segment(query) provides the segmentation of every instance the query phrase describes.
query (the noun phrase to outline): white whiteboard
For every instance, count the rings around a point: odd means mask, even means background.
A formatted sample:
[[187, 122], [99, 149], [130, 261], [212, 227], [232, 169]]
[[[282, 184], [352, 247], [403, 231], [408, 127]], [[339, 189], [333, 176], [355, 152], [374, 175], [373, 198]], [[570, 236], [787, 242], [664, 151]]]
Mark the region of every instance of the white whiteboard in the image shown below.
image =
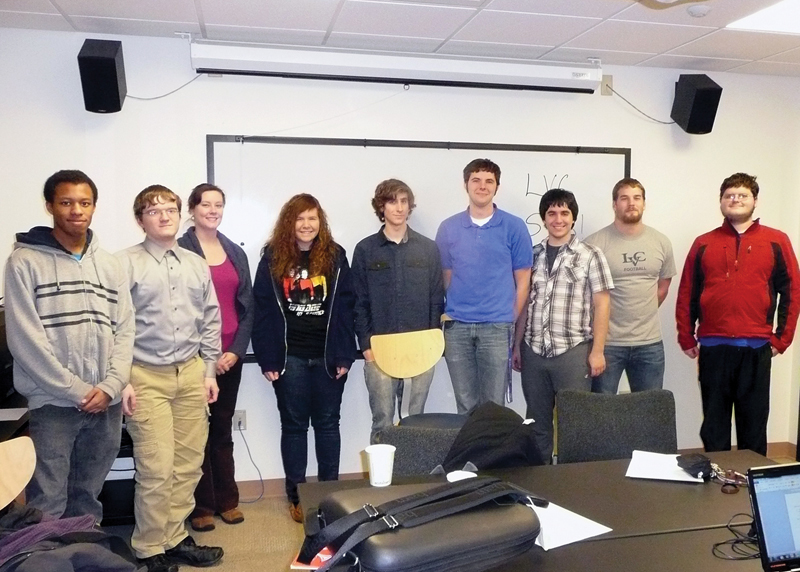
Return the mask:
[[433, 239], [441, 220], [467, 208], [462, 171], [471, 160], [481, 157], [489, 158], [501, 167], [500, 186], [495, 201], [497, 206], [526, 220], [533, 242], [539, 242], [545, 235], [538, 212], [539, 199], [547, 189], [560, 186], [575, 193], [580, 209], [575, 231], [583, 237], [610, 223], [613, 217], [611, 209], [611, 190], [614, 184], [630, 172], [630, 149], [509, 145], [472, 143], [228, 136], [210, 134], [207, 138], [208, 179], [226, 191], [227, 203], [222, 232], [243, 246], [254, 270], [281, 208], [290, 197], [298, 193], [310, 193], [318, 199], [328, 216], [334, 238], [351, 254], [357, 241], [377, 231], [380, 224], [370, 204], [376, 185], [386, 178], [400, 178], [414, 190], [417, 206], [409, 221], [415, 230]]

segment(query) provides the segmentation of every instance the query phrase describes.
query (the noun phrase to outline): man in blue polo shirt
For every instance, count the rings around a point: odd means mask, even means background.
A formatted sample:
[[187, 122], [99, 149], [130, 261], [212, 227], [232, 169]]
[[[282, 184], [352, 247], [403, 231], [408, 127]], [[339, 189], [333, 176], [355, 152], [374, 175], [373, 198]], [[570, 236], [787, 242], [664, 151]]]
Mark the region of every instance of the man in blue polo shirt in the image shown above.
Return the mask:
[[445, 339], [445, 357], [454, 390], [458, 413], [465, 413], [488, 400], [503, 405], [505, 393], [510, 381], [510, 352], [513, 324], [525, 305], [529, 291], [532, 261], [532, 243], [523, 219], [497, 208], [493, 201], [500, 184], [500, 168], [489, 159], [474, 159], [463, 170], [464, 184], [469, 200], [469, 209], [442, 221], [435, 239], [441, 255], [446, 294], [444, 335]]

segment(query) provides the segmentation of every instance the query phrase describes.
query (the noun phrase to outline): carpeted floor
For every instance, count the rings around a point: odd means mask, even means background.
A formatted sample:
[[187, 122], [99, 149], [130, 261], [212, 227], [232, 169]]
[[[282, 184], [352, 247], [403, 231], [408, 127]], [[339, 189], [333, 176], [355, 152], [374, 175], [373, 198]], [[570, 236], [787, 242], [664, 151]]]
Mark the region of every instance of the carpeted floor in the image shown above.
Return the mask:
[[[235, 525], [227, 525], [216, 517], [216, 530], [198, 533], [187, 528], [198, 544], [220, 546], [226, 551], [221, 564], [209, 569], [215, 572], [283, 572], [289, 570], [289, 565], [298, 552], [304, 537], [302, 525], [295, 523], [289, 516], [288, 503], [282, 496], [265, 498], [251, 504], [241, 504], [240, 508], [245, 516], [245, 522]], [[129, 541], [133, 526], [105, 527], [106, 532], [120, 536]], [[194, 569], [182, 566], [181, 570], [189, 571]]]

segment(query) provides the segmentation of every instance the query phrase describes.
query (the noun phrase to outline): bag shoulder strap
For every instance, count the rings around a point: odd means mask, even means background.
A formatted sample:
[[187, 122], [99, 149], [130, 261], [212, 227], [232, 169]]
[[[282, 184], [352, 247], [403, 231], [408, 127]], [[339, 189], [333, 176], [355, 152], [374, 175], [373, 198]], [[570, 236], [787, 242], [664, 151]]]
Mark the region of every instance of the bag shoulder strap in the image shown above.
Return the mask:
[[360, 509], [342, 517], [325, 526], [315, 534], [306, 537], [297, 559], [301, 563], [310, 563], [317, 553], [325, 547], [333, 544], [340, 538], [362, 524], [387, 516], [412, 509], [445, 498], [464, 494], [501, 480], [495, 477], [480, 477], [451, 483], [409, 495], [383, 503], [377, 507], [367, 503]]
[[327, 572], [334, 566], [353, 548], [368, 538], [379, 533], [397, 528], [410, 528], [467, 510], [501, 497], [510, 497], [516, 502], [533, 502], [527, 492], [511, 484], [498, 481], [458, 496], [455, 496], [383, 517], [360, 525], [351, 533], [333, 556], [319, 568], [316, 572]]

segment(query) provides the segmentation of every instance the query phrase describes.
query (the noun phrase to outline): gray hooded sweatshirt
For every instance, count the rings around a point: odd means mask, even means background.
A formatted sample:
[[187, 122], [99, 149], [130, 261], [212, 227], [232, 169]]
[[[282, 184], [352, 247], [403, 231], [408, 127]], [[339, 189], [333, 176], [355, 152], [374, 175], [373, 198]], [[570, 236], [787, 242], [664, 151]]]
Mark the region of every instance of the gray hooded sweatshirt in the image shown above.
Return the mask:
[[130, 375], [135, 328], [130, 292], [124, 270], [114, 256], [99, 248], [97, 237], [89, 230], [86, 249], [79, 261], [57, 242], [48, 227], [34, 227], [29, 232], [16, 234], [17, 241], [5, 269], [5, 307], [8, 344], [14, 360], [14, 386], [27, 399], [29, 408], [34, 409], [48, 404], [63, 407], [76, 407], [93, 387], [98, 387], [111, 397], [113, 403], [119, 402]]

